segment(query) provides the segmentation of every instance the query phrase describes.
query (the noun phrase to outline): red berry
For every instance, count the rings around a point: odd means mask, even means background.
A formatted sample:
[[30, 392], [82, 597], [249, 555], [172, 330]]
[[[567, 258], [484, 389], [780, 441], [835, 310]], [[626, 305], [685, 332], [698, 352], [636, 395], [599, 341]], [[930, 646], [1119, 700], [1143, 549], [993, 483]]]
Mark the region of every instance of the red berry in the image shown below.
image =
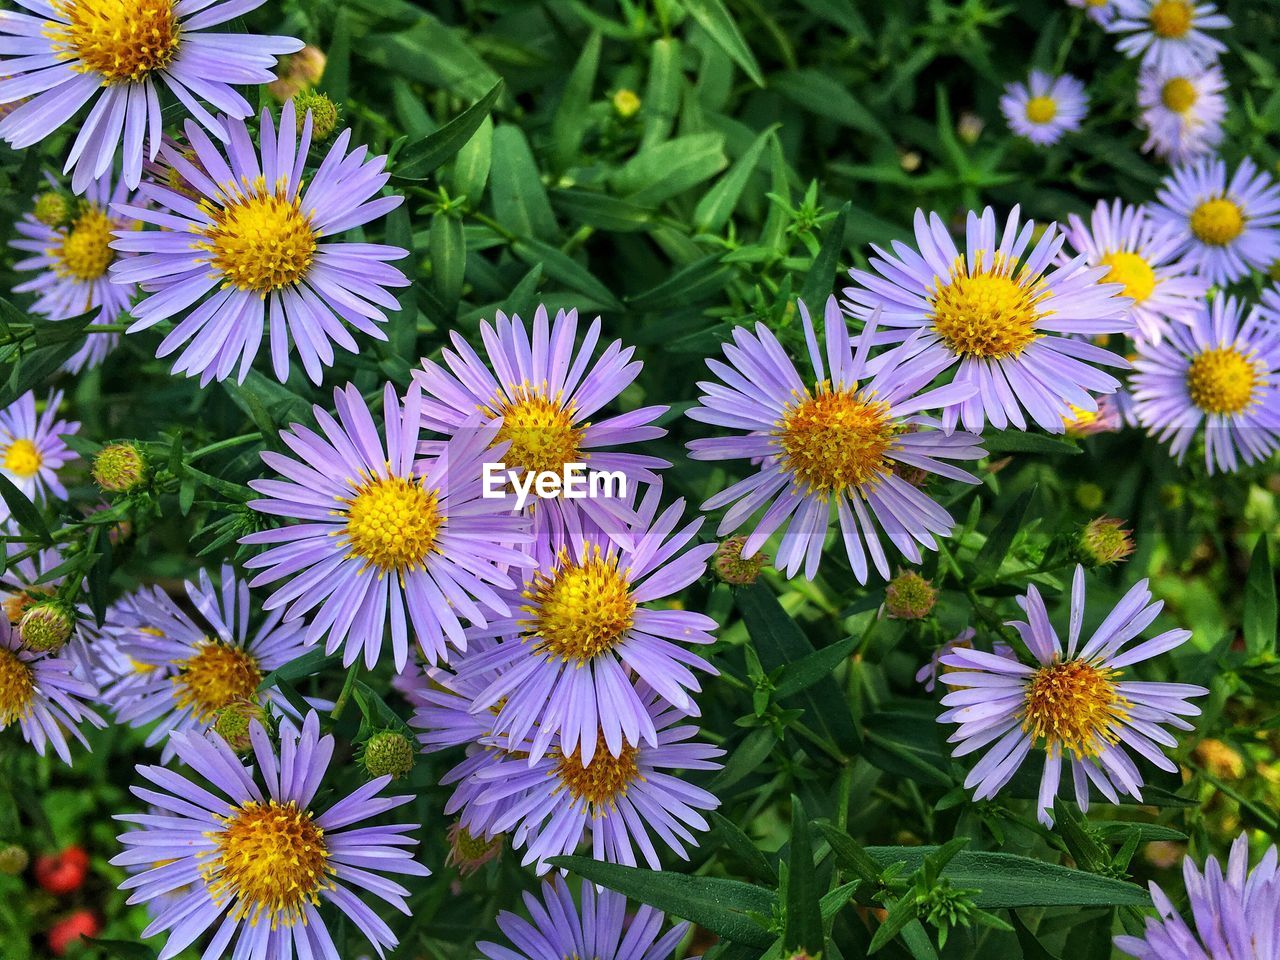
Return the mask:
[[56, 855], [45, 855], [36, 859], [34, 870], [34, 875], [40, 887], [50, 893], [57, 895], [63, 895], [76, 891], [83, 883], [88, 869], [89, 859], [85, 851], [77, 846], [71, 846]]
[[48, 947], [54, 956], [63, 956], [68, 946], [80, 938], [96, 936], [100, 928], [95, 916], [89, 910], [80, 910], [71, 914], [51, 927], [47, 934]]

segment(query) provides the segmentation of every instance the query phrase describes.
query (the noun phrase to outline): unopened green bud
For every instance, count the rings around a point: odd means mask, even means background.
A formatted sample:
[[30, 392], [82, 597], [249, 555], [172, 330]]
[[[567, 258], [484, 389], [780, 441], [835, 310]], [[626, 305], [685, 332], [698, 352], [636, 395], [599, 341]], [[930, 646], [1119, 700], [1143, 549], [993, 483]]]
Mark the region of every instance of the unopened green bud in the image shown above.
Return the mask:
[[370, 777], [390, 776], [395, 779], [400, 779], [408, 775], [414, 766], [416, 747], [410, 738], [399, 732], [389, 730], [374, 734], [364, 745], [363, 764]]
[[49, 227], [58, 227], [67, 224], [71, 219], [73, 211], [73, 206], [63, 194], [56, 192], [47, 192], [40, 195], [35, 202], [33, 213], [36, 220]]
[[101, 449], [95, 457], [92, 473], [93, 478], [104, 491], [111, 493], [124, 493], [136, 488], [145, 480], [146, 470], [146, 462], [141, 452], [132, 443], [122, 442], [107, 445]]
[[1077, 537], [1074, 552], [1078, 561], [1089, 567], [1112, 565], [1123, 560], [1133, 553], [1135, 548], [1131, 532], [1123, 527], [1123, 521], [1103, 516], [1094, 519], [1081, 529]]
[[224, 739], [234, 752], [245, 753], [251, 749], [250, 727], [253, 720], [265, 724], [267, 720], [266, 712], [262, 706], [254, 701], [242, 698], [238, 698], [217, 711], [212, 727], [213, 731]]
[[629, 119], [641, 110], [642, 102], [635, 92], [629, 89], [620, 89], [613, 95], [612, 102], [614, 109], [618, 116], [623, 119]]
[[1075, 491], [1075, 497], [1080, 506], [1087, 510], [1097, 510], [1103, 505], [1105, 498], [1105, 493], [1101, 487], [1096, 484], [1086, 482], [1079, 485]]
[[298, 133], [302, 131], [307, 113], [312, 115], [312, 137], [314, 141], [319, 142], [326, 140], [332, 135], [338, 124], [340, 114], [338, 106], [325, 94], [314, 90], [306, 90], [297, 94], [293, 97]]
[[23, 614], [19, 624], [19, 633], [22, 645], [31, 650], [41, 652], [52, 652], [61, 648], [70, 638], [75, 622], [74, 611], [64, 602], [57, 600], [43, 600], [30, 605]]
[[724, 582], [733, 585], [749, 585], [755, 582], [763, 566], [768, 563], [769, 557], [761, 551], [749, 558], [743, 558], [742, 553], [746, 541], [746, 537], [731, 537], [720, 544], [713, 556], [713, 569], [717, 577]]
[[0, 845], [0, 875], [15, 876], [22, 873], [27, 867], [29, 863], [29, 853], [22, 847], [15, 844]]
[[930, 613], [936, 603], [937, 593], [929, 581], [914, 571], [904, 571], [888, 583], [885, 593], [885, 607], [889, 616], [896, 619], [917, 620], [922, 619]]

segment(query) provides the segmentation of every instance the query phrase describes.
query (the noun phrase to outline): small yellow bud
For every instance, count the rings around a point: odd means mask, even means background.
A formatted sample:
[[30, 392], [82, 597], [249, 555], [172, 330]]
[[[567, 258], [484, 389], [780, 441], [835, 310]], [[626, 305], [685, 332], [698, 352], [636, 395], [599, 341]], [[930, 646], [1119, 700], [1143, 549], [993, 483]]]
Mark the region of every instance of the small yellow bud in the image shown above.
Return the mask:
[[95, 457], [92, 473], [93, 478], [104, 491], [111, 493], [121, 493], [130, 491], [138, 487], [144, 481], [146, 470], [145, 458], [132, 443], [122, 442], [107, 445], [101, 449]]
[[915, 620], [922, 619], [928, 615], [936, 604], [937, 593], [929, 581], [914, 571], [904, 571], [888, 583], [885, 593], [885, 607], [889, 616], [894, 619]]
[[623, 119], [630, 119], [638, 113], [642, 105], [641, 99], [632, 91], [628, 89], [620, 89], [612, 96], [612, 103], [616, 114]]

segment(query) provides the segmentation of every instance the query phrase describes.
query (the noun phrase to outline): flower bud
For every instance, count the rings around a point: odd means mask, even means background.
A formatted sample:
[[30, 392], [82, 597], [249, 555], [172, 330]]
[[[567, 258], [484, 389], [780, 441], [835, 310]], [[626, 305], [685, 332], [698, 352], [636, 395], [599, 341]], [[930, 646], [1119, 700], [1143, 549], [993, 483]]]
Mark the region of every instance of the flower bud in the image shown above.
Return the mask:
[[19, 623], [19, 634], [22, 645], [31, 650], [39, 652], [52, 652], [61, 648], [69, 639], [75, 624], [74, 611], [64, 602], [52, 599], [39, 601], [27, 607]]
[[212, 726], [212, 730], [224, 739], [230, 748], [237, 753], [247, 753], [251, 748], [250, 727], [252, 722], [256, 720], [264, 725], [267, 721], [267, 713], [261, 705], [249, 699], [237, 698], [216, 712]]
[[95, 458], [92, 471], [93, 480], [105, 491], [111, 493], [124, 493], [135, 489], [145, 480], [146, 468], [145, 459], [137, 447], [127, 442], [108, 444], [98, 452]]
[[370, 777], [390, 776], [394, 779], [400, 779], [408, 775], [414, 766], [416, 747], [412, 740], [403, 734], [392, 730], [386, 730], [375, 734], [365, 743], [362, 760], [365, 768]]
[[35, 219], [46, 226], [53, 227], [63, 226], [71, 220], [73, 209], [72, 205], [63, 194], [56, 192], [47, 192], [40, 195], [36, 200], [33, 212]]
[[1193, 749], [1193, 755], [1202, 766], [1219, 779], [1230, 780], [1238, 779], [1244, 776], [1246, 771], [1244, 760], [1240, 753], [1223, 741], [1206, 737]]
[[914, 571], [903, 571], [887, 585], [885, 593], [885, 608], [891, 618], [910, 620], [919, 620], [927, 616], [936, 604], [937, 593], [930, 582]]
[[642, 100], [630, 89], [620, 89], [612, 96], [612, 104], [617, 115], [624, 120], [632, 117], [641, 110]]
[[282, 104], [298, 93], [319, 83], [323, 76], [327, 60], [323, 51], [309, 43], [295, 54], [280, 58], [276, 79], [267, 85], [268, 92]]
[[1075, 491], [1075, 497], [1078, 504], [1086, 510], [1097, 510], [1103, 505], [1105, 498], [1105, 493], [1101, 487], [1093, 483], [1086, 482], [1078, 485]]
[[446, 864], [456, 867], [464, 878], [474, 873], [482, 866], [500, 855], [503, 843], [501, 834], [489, 839], [473, 836], [459, 821], [455, 821], [450, 827], [447, 834], [450, 848], [446, 858]]
[[1130, 531], [1123, 527], [1123, 520], [1101, 516], [1089, 522], [1078, 534], [1074, 552], [1078, 561], [1089, 567], [1113, 565], [1123, 560], [1133, 553], [1135, 546]]
[[769, 560], [768, 556], [761, 551], [749, 558], [743, 558], [742, 551], [747, 538], [739, 536], [729, 538], [721, 543], [713, 555], [713, 569], [717, 577], [724, 582], [733, 585], [749, 585], [755, 582], [761, 569]]
[[969, 145], [975, 144], [982, 132], [985, 124], [981, 117], [972, 112], [966, 111], [961, 114], [957, 122], [957, 135], [962, 142]]
[[302, 133], [307, 113], [310, 112], [312, 119], [312, 142], [321, 142], [327, 140], [333, 133], [339, 121], [339, 108], [327, 95], [313, 90], [307, 90], [296, 94], [293, 98], [298, 134]]
[[30, 861], [28, 852], [22, 847], [16, 844], [0, 845], [0, 875], [16, 876], [25, 871]]

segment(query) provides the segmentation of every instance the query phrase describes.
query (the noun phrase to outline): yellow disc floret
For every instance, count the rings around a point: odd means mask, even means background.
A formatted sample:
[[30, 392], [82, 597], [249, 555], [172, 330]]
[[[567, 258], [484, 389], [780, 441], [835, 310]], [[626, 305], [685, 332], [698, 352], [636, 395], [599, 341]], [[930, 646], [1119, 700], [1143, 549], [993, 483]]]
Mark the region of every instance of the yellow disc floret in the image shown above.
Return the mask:
[[894, 445], [895, 427], [890, 417], [888, 403], [860, 395], [855, 387], [833, 390], [829, 382], [823, 380], [813, 392], [798, 396], [787, 406], [774, 434], [783, 455], [784, 466], [797, 484], [825, 497], [848, 490], [876, 484], [892, 470], [887, 455]]
[[30, 666], [11, 650], [0, 648], [0, 729], [27, 717], [35, 696], [35, 687], [34, 676]]
[[1190, 227], [1194, 235], [1203, 243], [1214, 246], [1224, 246], [1239, 237], [1245, 226], [1245, 218], [1242, 210], [1236, 202], [1225, 197], [1220, 197], [1204, 201], [1195, 207], [1190, 216]]
[[1220, 347], [1203, 351], [1192, 359], [1187, 372], [1187, 387], [1192, 402], [1205, 413], [1230, 415], [1241, 413], [1254, 402], [1256, 392], [1261, 382], [1255, 362], [1235, 347]]
[[1176, 39], [1185, 36], [1192, 28], [1194, 17], [1194, 9], [1192, 3], [1187, 0], [1161, 0], [1152, 6], [1149, 15], [1153, 30], [1158, 37], [1169, 39]]
[[1124, 285], [1123, 296], [1130, 298], [1138, 305], [1151, 295], [1158, 283], [1153, 269], [1147, 260], [1139, 254], [1125, 251], [1116, 251], [1101, 257], [1100, 265], [1109, 267], [1108, 273], [1102, 278], [1102, 283], [1119, 283]]
[[113, 232], [116, 226], [105, 211], [95, 205], [86, 204], [62, 236], [61, 243], [49, 252], [55, 258], [54, 271], [58, 276], [72, 278], [83, 283], [94, 281], [103, 276], [115, 257], [115, 251], [108, 246], [114, 238]]
[[[611, 756], [603, 737], [599, 737], [591, 763], [582, 766], [579, 749], [558, 758], [554, 772], [562, 788], [568, 792], [572, 799], [597, 808], [606, 807], [612, 809], [619, 798], [625, 795], [631, 783], [642, 778], [636, 760], [637, 748], [627, 744], [623, 745], [620, 756]], [[596, 808], [593, 812], [598, 817], [605, 811]]]
[[43, 457], [35, 443], [30, 438], [16, 438], [9, 445], [5, 451], [3, 463], [5, 471], [23, 478], [32, 477], [39, 471], [43, 463]]
[[231, 192], [223, 206], [205, 199], [200, 204], [214, 222], [203, 230], [203, 239], [196, 247], [209, 251], [211, 265], [224, 276], [227, 283], [245, 291], [252, 291], [264, 296], [269, 292], [298, 283], [306, 274], [314, 260], [319, 234], [314, 228], [310, 214], [302, 212], [300, 191], [289, 198], [283, 183], [270, 192], [261, 176], [247, 190]]
[[930, 317], [934, 330], [953, 351], [962, 355], [992, 359], [1017, 355], [1039, 337], [1035, 326], [1044, 314], [1038, 307], [1051, 293], [1039, 280], [1031, 280], [1022, 273], [1012, 276], [1008, 265], [997, 255], [991, 269], [985, 269], [980, 257], [971, 273], [965, 258], [958, 258], [947, 281], [939, 279], [931, 295], [932, 307]]
[[175, 10], [175, 0], [52, 0], [53, 7], [68, 23], [47, 22], [46, 34], [53, 42], [54, 54], [64, 60], [79, 60], [72, 67], [79, 72], [96, 72], [102, 76], [104, 85], [141, 81], [154, 71], [168, 66], [176, 56], [180, 43], [180, 27]]
[[1181, 114], [1185, 113], [1194, 106], [1198, 98], [1198, 93], [1194, 83], [1186, 77], [1174, 77], [1164, 83], [1161, 90], [1161, 100], [1165, 107], [1174, 112]]
[[376, 567], [380, 574], [394, 571], [403, 576], [404, 571], [423, 567], [426, 557], [434, 548], [445, 519], [439, 509], [436, 492], [427, 490], [421, 480], [388, 477], [369, 480], [356, 487], [355, 496], [345, 500], [347, 521], [344, 533], [349, 541], [351, 554], [366, 561], [361, 570]]
[[320, 891], [333, 888], [329, 875], [333, 872], [323, 830], [317, 826], [311, 814], [299, 809], [292, 801], [282, 804], [274, 800], [263, 803], [247, 801], [226, 818], [220, 817], [223, 828], [206, 834], [216, 845], [200, 868], [213, 901], [226, 906], [230, 917], [254, 924], [265, 920], [273, 928], [305, 922], [305, 906], [318, 904]]
[[174, 697], [179, 707], [189, 708], [195, 717], [203, 724], [211, 723], [220, 709], [235, 701], [253, 697], [263, 676], [257, 660], [242, 648], [217, 641], [207, 641], [199, 644], [196, 651], [191, 657], [175, 663], [176, 673], [171, 678], [174, 688]]
[[597, 547], [584, 559], [576, 562], [563, 550], [552, 574], [537, 573], [523, 594], [527, 602], [521, 609], [528, 615], [520, 624], [526, 633], [537, 641], [537, 647], [567, 662], [574, 661], [580, 666], [614, 646], [632, 626], [636, 606], [625, 571], [618, 571], [616, 557], [604, 557]]
[[1026, 104], [1025, 113], [1027, 120], [1036, 124], [1045, 124], [1051, 122], [1057, 114], [1058, 108], [1055, 100], [1051, 97], [1042, 95], [1029, 99]]
[[548, 397], [545, 389], [535, 390], [522, 386], [513, 391], [513, 399], [496, 401], [489, 405], [493, 415], [503, 417], [503, 422], [494, 443], [511, 442], [505, 457], [508, 463], [535, 472], [561, 472], [565, 464], [583, 462], [586, 456], [580, 448], [586, 425], [575, 425], [572, 403], [566, 404], [558, 397]]
[[1117, 727], [1127, 716], [1127, 710], [1132, 704], [1120, 694], [1115, 681], [1117, 671], [1077, 659], [1063, 662], [1056, 661], [1038, 670], [1031, 678], [1026, 689], [1023, 710], [1022, 729], [1037, 739], [1043, 739], [1046, 750], [1055, 753], [1065, 749], [1079, 759], [1097, 757], [1104, 748], [1118, 741]]

